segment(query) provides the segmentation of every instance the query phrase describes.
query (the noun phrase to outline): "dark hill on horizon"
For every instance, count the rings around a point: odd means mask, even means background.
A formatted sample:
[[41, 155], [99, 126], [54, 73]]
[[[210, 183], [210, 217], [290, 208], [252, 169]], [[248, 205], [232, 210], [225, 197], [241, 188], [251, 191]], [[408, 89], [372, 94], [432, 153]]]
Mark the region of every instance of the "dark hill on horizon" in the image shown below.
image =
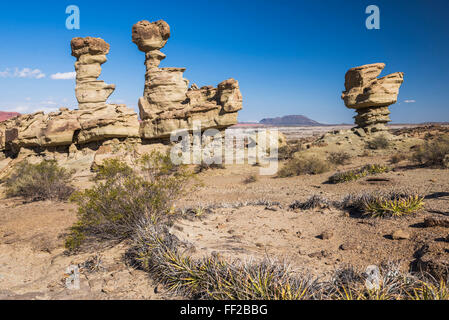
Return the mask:
[[287, 116], [272, 118], [267, 118], [263, 119], [258, 123], [266, 125], [287, 126], [315, 126], [322, 125], [322, 124], [307, 117], [302, 115], [287, 115]]

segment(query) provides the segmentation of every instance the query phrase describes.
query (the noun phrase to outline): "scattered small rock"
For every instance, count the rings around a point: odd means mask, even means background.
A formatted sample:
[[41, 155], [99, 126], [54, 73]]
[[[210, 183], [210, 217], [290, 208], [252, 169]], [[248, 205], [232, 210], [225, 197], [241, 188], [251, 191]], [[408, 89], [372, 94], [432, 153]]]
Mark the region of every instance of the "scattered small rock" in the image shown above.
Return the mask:
[[[300, 238], [301, 238], [302, 234], [301, 231], [297, 231], [296, 234], [297, 237]], [[449, 236], [448, 237], [449, 239]]]
[[358, 248], [357, 244], [350, 242], [344, 242], [346, 243], [341, 244], [339, 248], [341, 250], [345, 251], [356, 250]]
[[324, 232], [320, 235], [319, 236], [320, 239], [325, 240], [331, 239], [333, 237], [333, 233], [330, 231], [326, 231]]
[[402, 230], [395, 230], [391, 236], [393, 240], [403, 240], [410, 239], [410, 234]]

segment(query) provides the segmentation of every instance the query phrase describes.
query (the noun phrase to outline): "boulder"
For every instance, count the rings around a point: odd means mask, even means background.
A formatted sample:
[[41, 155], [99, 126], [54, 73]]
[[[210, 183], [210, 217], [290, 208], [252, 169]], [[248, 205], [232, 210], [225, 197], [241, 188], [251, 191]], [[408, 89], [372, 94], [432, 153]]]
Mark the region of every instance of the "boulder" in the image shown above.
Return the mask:
[[397, 72], [381, 78], [377, 78], [385, 67], [385, 63], [377, 63], [360, 66], [350, 69], [345, 76], [345, 90], [342, 95], [346, 107], [351, 108], [356, 110], [355, 122], [359, 128], [363, 128], [367, 132], [385, 130], [386, 128], [385, 124], [391, 121], [389, 117], [390, 112], [388, 108], [389, 105], [396, 103], [400, 87], [403, 82], [403, 72]]

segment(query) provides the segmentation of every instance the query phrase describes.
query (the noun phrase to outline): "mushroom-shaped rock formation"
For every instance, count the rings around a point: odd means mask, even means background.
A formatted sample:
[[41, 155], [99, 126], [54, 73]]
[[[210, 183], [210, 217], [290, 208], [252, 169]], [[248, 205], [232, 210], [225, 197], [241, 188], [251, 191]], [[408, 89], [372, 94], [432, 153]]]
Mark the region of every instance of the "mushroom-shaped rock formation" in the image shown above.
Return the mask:
[[191, 130], [194, 120], [201, 121], [202, 129], [214, 128], [223, 129], [237, 123], [237, 112], [242, 109], [242, 98], [237, 80], [232, 79], [226, 80], [219, 84], [217, 88], [206, 86], [199, 89], [195, 84], [189, 89], [189, 81], [183, 78], [184, 68], [159, 68], [160, 63], [166, 56], [159, 49], [164, 47], [170, 35], [170, 27], [165, 21], [161, 20], [155, 22], [141, 21], [135, 24], [132, 29], [132, 41], [137, 45], [139, 50], [144, 52], [146, 69], [145, 79], [144, 96], [139, 99], [138, 104], [142, 121], [140, 129], [141, 138], [152, 139], [168, 138], [173, 131], [180, 129]]
[[390, 112], [388, 108], [389, 105], [396, 103], [399, 89], [403, 81], [403, 72], [398, 72], [385, 76], [381, 78], [377, 78], [385, 67], [385, 63], [375, 63], [352, 68], [345, 75], [345, 90], [342, 95], [346, 107], [356, 110], [355, 123], [369, 133], [386, 129], [385, 124], [391, 121], [389, 117]]

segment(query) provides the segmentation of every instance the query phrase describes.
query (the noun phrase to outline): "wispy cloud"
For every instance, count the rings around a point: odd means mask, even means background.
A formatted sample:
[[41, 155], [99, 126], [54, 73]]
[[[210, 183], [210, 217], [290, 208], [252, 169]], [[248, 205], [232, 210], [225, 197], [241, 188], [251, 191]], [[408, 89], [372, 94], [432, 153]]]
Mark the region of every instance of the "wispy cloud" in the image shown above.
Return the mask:
[[417, 101], [413, 100], [404, 100], [404, 103], [414, 103]]
[[76, 78], [76, 72], [68, 72], [64, 73], [56, 73], [51, 75], [50, 78], [54, 80], [71, 80]]
[[40, 69], [22, 68], [23, 69], [16, 68], [13, 70], [9, 68], [8, 68], [4, 70], [6, 71], [0, 71], [0, 77], [3, 78], [20, 78], [37, 79], [41, 79], [46, 77], [46, 76]]

